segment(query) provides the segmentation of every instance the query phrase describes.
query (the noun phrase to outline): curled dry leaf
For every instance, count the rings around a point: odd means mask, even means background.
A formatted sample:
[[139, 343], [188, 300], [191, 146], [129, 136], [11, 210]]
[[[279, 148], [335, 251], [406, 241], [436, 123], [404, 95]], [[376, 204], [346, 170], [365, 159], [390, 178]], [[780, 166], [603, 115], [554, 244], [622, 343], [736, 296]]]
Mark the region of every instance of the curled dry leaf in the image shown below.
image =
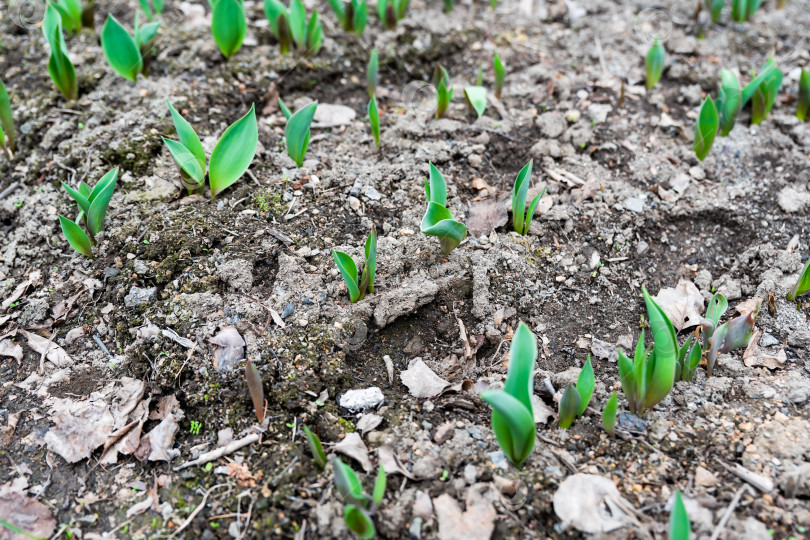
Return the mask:
[[537, 395], [533, 394], [531, 396], [532, 410], [535, 423], [545, 424], [548, 423], [549, 418], [553, 418], [556, 414], [554, 410], [550, 407], [540, 398]]
[[755, 312], [764, 302], [763, 298], [757, 297], [753, 297], [735, 306], [735, 310], [742, 316], [745, 316], [752, 312]]
[[217, 370], [222, 372], [231, 370], [244, 359], [244, 353], [245, 341], [234, 326], [229, 326], [224, 328], [215, 336], [209, 339], [209, 343], [218, 346], [214, 353], [214, 365]]
[[26, 337], [30, 347], [39, 354], [44, 354], [46, 359], [59, 368], [67, 367], [73, 364], [73, 360], [62, 348], [52, 341], [36, 334], [22, 330], [18, 331]]
[[411, 480], [418, 480], [418, 478], [406, 469], [396, 455], [393, 446], [389, 443], [387, 443], [377, 449], [378, 460], [388, 475], [395, 474], [400, 474]]
[[466, 223], [469, 233], [475, 237], [480, 237], [489, 235], [493, 230], [506, 224], [508, 220], [507, 206], [504, 202], [492, 199], [476, 202], [471, 208]]
[[743, 354], [743, 358], [744, 364], [748, 367], [764, 367], [772, 370], [782, 368], [787, 360], [785, 349], [781, 348], [774, 354], [762, 350], [759, 345], [759, 341], [762, 336], [763, 330], [757, 329], [752, 336], [746, 349]]
[[73, 463], [90, 456], [93, 451], [104, 443], [113, 430], [114, 419], [105, 401], [81, 402], [76, 402], [69, 400], [59, 400], [54, 408], [55, 412], [51, 418], [56, 425], [46, 433], [44, 440], [49, 450], [60, 455], [69, 463]]
[[343, 454], [357, 461], [367, 473], [371, 471], [373, 467], [368, 455], [368, 449], [357, 432], [346, 434], [345, 438], [334, 446], [334, 450]]
[[438, 523], [439, 529], [438, 536], [440, 540], [489, 540], [494, 530], [497, 513], [494, 507], [480, 492], [481, 485], [476, 485], [469, 488], [466, 495], [466, 510], [462, 511], [458, 502], [450, 495], [446, 493], [432, 500]]
[[170, 461], [180, 452], [172, 448], [175, 435], [178, 429], [178, 425], [173, 414], [169, 414], [155, 427], [145, 436], [141, 440], [140, 446], [144, 446], [145, 440], [147, 441], [150, 449], [147, 459], [150, 461]]
[[0, 356], [15, 358], [20, 363], [24, 355], [22, 347], [18, 344], [9, 339], [0, 340]]
[[401, 378], [403, 383], [414, 397], [421, 398], [428, 398], [433, 397], [441, 393], [450, 383], [436, 375], [420, 358], [414, 358], [410, 363], [407, 369], [401, 373]]
[[[57, 524], [47, 506], [35, 499], [26, 496], [18, 492], [0, 493], [0, 521], [13, 524], [32, 538], [48, 538], [55, 532]], [[16, 540], [24, 537], [6, 527], [0, 525], [0, 540]]]
[[379, 426], [383, 419], [381, 416], [371, 413], [369, 413], [362, 416], [356, 425], [356, 429], [360, 431], [362, 435], [363, 435]]
[[603, 476], [588, 474], [575, 474], [563, 480], [553, 497], [553, 504], [556, 515], [562, 521], [564, 529], [572, 527], [587, 534], [607, 534], [627, 525], [634, 524], [635, 520], [629, 512], [632, 507], [629, 502], [623, 499], [615, 485], [611, 480]]
[[704, 299], [697, 287], [691, 281], [680, 279], [675, 288], [662, 288], [655, 298], [656, 302], [665, 313], [674, 327], [676, 331], [699, 324], [702, 318], [701, 313], [703, 309]]

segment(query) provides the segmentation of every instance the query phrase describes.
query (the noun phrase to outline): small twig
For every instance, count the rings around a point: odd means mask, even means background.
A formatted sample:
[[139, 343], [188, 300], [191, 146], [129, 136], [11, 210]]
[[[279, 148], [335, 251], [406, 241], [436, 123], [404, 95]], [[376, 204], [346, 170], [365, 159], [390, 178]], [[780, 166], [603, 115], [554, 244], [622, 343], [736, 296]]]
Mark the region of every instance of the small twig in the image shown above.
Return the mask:
[[16, 181], [12, 183], [0, 193], [0, 199], [2, 199], [14, 192], [20, 185], [20, 181]]
[[176, 536], [189, 525], [204, 507], [211, 492], [219, 488], [228, 486], [229, 485], [224, 483], [222, 484], [218, 484], [212, 487], [206, 491], [200, 504], [190, 513], [188, 517], [168, 538], [172, 538]]
[[106, 346], [103, 342], [98, 334], [93, 334], [93, 339], [102, 351], [107, 355], [108, 359], [112, 360], [114, 358]]
[[207, 463], [238, 450], [259, 440], [259, 434], [253, 433], [241, 439], [234, 441], [227, 445], [218, 449], [202, 454], [196, 459], [174, 467], [173, 471], [178, 471], [190, 467]]
[[272, 479], [270, 481], [267, 485], [273, 485], [277, 479], [278, 479], [284, 474], [298, 461], [298, 457], [296, 456], [283, 470]]
[[753, 472], [738, 464], [733, 467], [721, 461], [720, 464], [730, 472], [734, 474], [749, 484], [761, 491], [767, 493], [771, 492], [774, 488], [774, 484], [771, 479]]
[[717, 540], [722, 532], [737, 506], [743, 493], [750, 490], [748, 484], [744, 484], [736, 493], [714, 530], [709, 540]]

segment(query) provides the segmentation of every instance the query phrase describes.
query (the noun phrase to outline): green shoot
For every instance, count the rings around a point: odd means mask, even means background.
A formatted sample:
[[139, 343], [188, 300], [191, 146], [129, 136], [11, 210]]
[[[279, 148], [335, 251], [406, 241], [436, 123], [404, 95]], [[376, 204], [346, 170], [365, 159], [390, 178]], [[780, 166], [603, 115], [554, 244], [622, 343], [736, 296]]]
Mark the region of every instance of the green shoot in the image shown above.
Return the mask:
[[410, 0], [379, 0], [377, 3], [378, 15], [384, 27], [389, 30], [395, 28], [396, 24], [404, 17], [410, 4]]
[[522, 235], [528, 234], [534, 212], [545, 190], [534, 197], [530, 205], [528, 211], [526, 211], [526, 199], [530, 182], [533, 165], [533, 160], [530, 160], [520, 171], [515, 181], [512, 198], [513, 226], [514, 230]]
[[365, 0], [328, 0], [341, 26], [345, 31], [354, 33], [361, 37], [367, 24], [367, 5]]
[[384, 497], [387, 482], [387, 478], [386, 473], [381, 463], [377, 475], [375, 482], [372, 495], [372, 500], [375, 505], [378, 506], [380, 505]]
[[245, 366], [245, 377], [259, 425], [263, 422], [265, 417], [265, 403], [263, 387], [259, 371], [248, 357]]
[[446, 207], [446, 184], [444, 178], [434, 165], [430, 162], [430, 180], [424, 181], [428, 205], [426, 212], [420, 225], [421, 232], [426, 235], [439, 237], [443, 255], [447, 255], [463, 241], [467, 233], [467, 227], [461, 223], [453, 220], [452, 213]]
[[618, 398], [616, 392], [613, 392], [609, 398], [603, 410], [602, 421], [603, 427], [607, 433], [613, 436], [615, 432], [615, 428], [618, 405]]
[[810, 111], [810, 73], [803, 69], [802, 68], [799, 80], [798, 101], [796, 115], [799, 120], [804, 121], [808, 119], [808, 111]]
[[714, 141], [717, 132], [719, 127], [719, 118], [717, 109], [714, 102], [709, 95], [704, 100], [701, 107], [695, 127], [694, 145], [693, 149], [699, 161], [703, 161], [708, 154]]
[[317, 11], [307, 20], [305, 7], [300, 0], [291, 0], [288, 9], [278, 0], [265, 0], [264, 5], [265, 14], [270, 24], [271, 29], [279, 42], [281, 54], [287, 54], [294, 46], [306, 56], [312, 56], [318, 53], [322, 45], [323, 37], [323, 31]]
[[589, 354], [585, 363], [579, 374], [576, 386], [577, 391], [581, 399], [577, 416], [581, 417], [585, 411], [591, 399], [595, 386], [595, 379], [590, 356]]
[[499, 56], [496, 51], [493, 58], [493, 65], [495, 77], [495, 85], [494, 94], [497, 100], [501, 100], [502, 91], [505, 80], [505, 68]]
[[332, 251], [334, 261], [346, 285], [349, 292], [351, 302], [354, 303], [364, 298], [366, 293], [373, 293], [376, 274], [376, 260], [377, 238], [376, 227], [373, 225], [365, 244], [365, 265], [362, 273], [358, 278], [358, 270], [352, 258], [346, 253], [335, 250]]
[[244, 8], [242, 0], [209, 0], [212, 8], [211, 17], [211, 32], [217, 46], [224, 57], [228, 59], [236, 53], [241, 47], [246, 34], [247, 26]]
[[452, 99], [453, 89], [450, 84], [449, 75], [445, 68], [437, 64], [434, 74], [434, 84], [437, 90], [437, 107], [435, 113], [435, 118], [438, 119], [442, 118], [446, 112]]
[[705, 0], [706, 8], [710, 11], [711, 15], [711, 20], [713, 24], [717, 23], [720, 17], [723, 8], [725, 4], [725, 0]]
[[9, 159], [13, 158], [13, 153], [16, 143], [16, 135], [9, 97], [5, 84], [0, 79], [0, 145], [7, 154]]
[[529, 328], [521, 321], [512, 339], [507, 377], [503, 391], [492, 390], [483, 392], [480, 397], [492, 407], [492, 429], [501, 448], [508, 459], [519, 469], [533, 450], [536, 434], [531, 402], [531, 398], [534, 382], [534, 372], [537, 349], [536, 339]]
[[761, 4], [761, 0], [731, 0], [731, 12], [732, 18], [735, 22], [742, 23], [750, 20], [759, 8]]
[[674, 501], [670, 516], [669, 525], [669, 540], [689, 540], [691, 532], [690, 529], [690, 523], [682, 498], [680, 491], [676, 490]]
[[372, 97], [369, 102], [368, 107], [368, 111], [369, 121], [376, 146], [380, 148], [380, 124], [379, 113], [377, 105], [376, 98]]
[[334, 468], [334, 482], [338, 491], [346, 502], [344, 513], [344, 521], [347, 527], [359, 538], [374, 538], [376, 531], [371, 516], [383, 499], [386, 483], [386, 474], [381, 465], [375, 481], [372, 498], [364, 493], [362, 483], [354, 471], [339, 458], [335, 458], [333, 462]]
[[778, 68], [769, 71], [766, 78], [757, 88], [752, 98], [752, 113], [751, 124], [760, 124], [768, 115], [776, 98], [777, 93], [781, 85], [783, 77], [782, 73]]
[[487, 94], [486, 89], [482, 86], [470, 86], [464, 88], [465, 97], [468, 104], [471, 109], [474, 110], [478, 118], [482, 116], [486, 108], [487, 102]]
[[375, 98], [378, 82], [378, 52], [376, 48], [371, 51], [367, 71], [367, 83], [369, 98]]
[[318, 102], [316, 101], [300, 109], [293, 114], [289, 110], [279, 98], [280, 107], [287, 120], [285, 131], [288, 154], [293, 160], [299, 168], [303, 165], [310, 139], [310, 128], [312, 120], [314, 117]]
[[654, 42], [646, 56], [646, 85], [648, 90], [652, 89], [659, 80], [663, 72], [666, 56], [664, 48], [657, 37], [655, 37]]
[[721, 82], [717, 102], [717, 108], [719, 115], [719, 120], [720, 136], [726, 137], [734, 126], [740, 109], [742, 104], [742, 95], [737, 77], [730, 70], [724, 69], [721, 72]]
[[444, 13], [448, 13], [452, 12], [454, 5], [454, 0], [443, 0], [444, 8]]
[[62, 17], [53, 3], [49, 1], [42, 24], [43, 33], [50, 46], [51, 52], [48, 64], [48, 71], [55, 85], [67, 100], [76, 100], [78, 93], [78, 89], [74, 67], [67, 54], [67, 48], [62, 30]]
[[[208, 175], [212, 198], [236, 182], [245, 172], [251, 164], [258, 145], [258, 128], [253, 104], [248, 113], [226, 129], [218, 141], [212, 153], [208, 167]], [[206, 163], [206, 156], [198, 136], [192, 127], [174, 108], [168, 100], [167, 101], [180, 142], [165, 138], [163, 140], [180, 170], [182, 178], [190, 180], [187, 184], [189, 194], [199, 190], [204, 186]]]
[[[105, 174], [93, 188], [82, 181], [77, 191], [63, 182], [62, 185], [77, 204], [79, 212], [75, 222], [59, 215], [60, 223], [63, 233], [71, 246], [78, 252], [92, 258], [92, 246], [95, 242], [95, 236], [103, 230], [107, 209], [116, 185], [118, 176], [118, 169], [114, 168]], [[88, 232], [86, 232], [80, 227], [79, 223], [83, 223]]]
[[156, 15], [161, 15], [164, 8], [164, 4], [163, 0], [152, 0], [150, 4], [150, 0], [138, 0], [140, 6], [149, 21], [152, 21]]
[[83, 24], [81, 0], [59, 0], [51, 2], [56, 10], [58, 11], [61, 17], [63, 27], [69, 32], [76, 33], [80, 31]]
[[101, 39], [102, 48], [109, 64], [119, 75], [134, 82], [137, 78], [137, 74], [142, 72], [144, 68], [142, 53], [145, 47], [155, 36], [160, 25], [160, 22], [151, 22], [141, 26], [139, 22], [139, 15], [136, 11], [134, 27], [134, 37], [130, 35], [122, 25], [110, 14], [102, 28]]
[[810, 291], [810, 257], [803, 268], [799, 278], [794, 286], [787, 295], [787, 299], [792, 302], [796, 300], [797, 297], [802, 295], [809, 291]]
[[595, 381], [590, 355], [588, 357], [579, 374], [576, 386], [572, 385], [568, 386], [563, 394], [559, 407], [558, 422], [560, 428], [564, 429], [568, 429], [576, 418], [581, 417], [588, 405], [594, 391]]
[[678, 356], [676, 361], [675, 380], [691, 381], [702, 356], [702, 350], [698, 342], [697, 343], [692, 336], [684, 345], [678, 349]]
[[325, 469], [326, 463], [326, 456], [322, 445], [318, 436], [311, 431], [305, 424], [302, 428], [303, 428], [313, 460], [321, 470]]
[[707, 376], [711, 377], [719, 354], [726, 353], [738, 348], [746, 347], [753, 335], [755, 319], [759, 307], [758, 305], [756, 310], [749, 313], [732, 319], [717, 327], [710, 340], [710, 347], [707, 356]]

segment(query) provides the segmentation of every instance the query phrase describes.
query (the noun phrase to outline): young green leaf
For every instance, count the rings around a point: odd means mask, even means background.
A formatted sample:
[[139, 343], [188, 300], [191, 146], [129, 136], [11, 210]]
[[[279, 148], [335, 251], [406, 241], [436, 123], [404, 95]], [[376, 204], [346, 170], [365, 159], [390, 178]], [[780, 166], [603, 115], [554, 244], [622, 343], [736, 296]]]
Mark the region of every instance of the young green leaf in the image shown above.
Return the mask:
[[380, 148], [380, 124], [379, 113], [375, 97], [372, 97], [369, 102], [368, 107], [368, 111], [369, 121], [376, 146]]
[[742, 348], [747, 346], [753, 334], [756, 314], [759, 308], [757, 305], [757, 310], [734, 318], [725, 323], [728, 327], [727, 332], [719, 349], [719, 353], [726, 353], [738, 348]]
[[569, 429], [576, 417], [581, 404], [581, 399], [577, 390], [573, 385], [569, 385], [564, 392], [559, 405], [558, 424], [561, 429]]
[[736, 22], [740, 23], [745, 22], [748, 13], [747, 8], [747, 4], [749, 0], [731, 0], [731, 13], [732, 19]]
[[677, 343], [674, 329], [667, 316], [647, 292], [646, 287], [642, 289], [654, 342], [654, 361], [652, 366], [647, 368], [652, 372], [645, 389], [644, 408], [650, 408], [665, 398], [670, 391], [674, 383], [677, 351]]
[[[139, 50], [143, 53], [146, 46], [153, 40], [157, 33], [161, 23], [156, 21], [154, 22], [150, 22], [138, 28], [136, 24], [135, 35], [135, 41]], [[137, 12], [136, 17], [137, 19]]]
[[371, 231], [366, 241], [364, 249], [365, 254], [364, 281], [367, 285], [367, 289], [369, 293], [373, 293], [376, 274], [377, 246], [377, 237], [376, 226], [372, 225]]
[[139, 48], [134, 40], [112, 14], [109, 13], [101, 32], [101, 42], [103, 51], [109, 64], [118, 74], [127, 79], [133, 81], [137, 80], [137, 74], [143, 70], [143, 61]]
[[80, 31], [82, 24], [82, 9], [80, 0], [59, 0], [57, 5], [62, 8], [68, 16], [70, 24], [64, 24], [64, 17], [63, 20], [63, 24], [69, 31], [76, 32]]
[[425, 189], [428, 200], [428, 207], [420, 225], [421, 233], [431, 236], [435, 236], [439, 238], [443, 254], [447, 255], [460, 244], [466, 236], [467, 230], [465, 225], [453, 220], [452, 214], [446, 207], [446, 185], [443, 177], [435, 167], [430, 163], [430, 184], [425, 180]]
[[56, 25], [50, 38], [51, 46], [51, 53], [48, 64], [48, 71], [55, 85], [67, 100], [76, 100], [78, 91], [74, 66], [67, 55], [60, 23]]
[[809, 257], [803, 268], [799, 278], [796, 283], [787, 295], [787, 299], [793, 303], [799, 295], [800, 296], [810, 291], [810, 259]]
[[576, 385], [576, 389], [581, 398], [577, 416], [580, 418], [585, 411], [594, 391], [595, 383], [594, 373], [591, 362], [590, 356], [589, 354], [586, 362], [580, 372], [578, 378]]
[[443, 0], [444, 8], [445, 13], [449, 13], [452, 12], [454, 4], [454, 0]]
[[710, 347], [707, 356], [707, 376], [711, 378], [717, 357], [728, 332], [728, 322], [726, 322], [716, 328], [710, 340]]
[[358, 538], [367, 539], [373, 538], [376, 534], [373, 522], [371, 518], [365, 509], [352, 504], [346, 504], [344, 511], [344, 522], [349, 529], [356, 534]]
[[750, 20], [759, 8], [761, 4], [761, 0], [747, 0], [746, 5], [746, 20]]
[[690, 523], [682, 498], [680, 491], [676, 490], [673, 507], [670, 515], [669, 526], [669, 540], [689, 540], [691, 532], [690, 529]]
[[246, 22], [243, 4], [241, 0], [214, 0], [211, 19], [211, 29], [214, 40], [222, 54], [227, 60], [240, 49], [246, 34]]
[[78, 252], [88, 257], [92, 258], [92, 249], [91, 242], [86, 233], [81, 228], [81, 227], [69, 219], [59, 215], [60, 224], [64, 235], [71, 247]]
[[486, 89], [481, 86], [471, 86], [464, 89], [466, 99], [468, 104], [476, 113], [478, 118], [482, 116], [486, 108], [487, 100]]
[[279, 0], [264, 0], [263, 6], [266, 17], [267, 18], [273, 33], [277, 38], [279, 37], [278, 18], [287, 12], [287, 8]]
[[638, 401], [637, 397], [639, 390], [636, 384], [636, 380], [634, 374], [634, 362], [627, 357], [623, 351], [618, 349], [618, 370], [622, 389], [627, 399], [630, 410], [636, 412]]
[[505, 67], [496, 51], [493, 58], [493, 65], [495, 77], [495, 85], [494, 94], [497, 100], [501, 99], [502, 90], [505, 80]]
[[765, 62], [757, 75], [746, 85], [742, 88], [742, 101], [741, 106], [745, 106], [753, 97], [762, 84], [772, 76], [774, 71], [778, 71], [778, 67], [772, 57]]
[[708, 319], [713, 321], [716, 326], [722, 316], [726, 311], [728, 307], [728, 301], [721, 293], [715, 293], [710, 300], [707, 307], [705, 317]]
[[368, 498], [363, 492], [362, 484], [356, 474], [350, 466], [345, 464], [340, 458], [335, 458], [333, 462], [334, 470], [334, 483], [339, 493], [346, 499], [348, 503], [363, 506], [367, 503]]
[[3, 139], [2, 146], [9, 150], [14, 150], [15, 146], [16, 138], [15, 130], [9, 97], [5, 84], [0, 79], [0, 127], [0, 131], [3, 135]]
[[265, 417], [265, 403], [263, 387], [260, 372], [248, 357], [245, 366], [246, 371], [245, 374], [247, 384], [254, 408], [259, 425], [263, 422]]
[[238, 180], [249, 167], [255, 155], [258, 144], [258, 130], [254, 104], [247, 114], [226, 129], [220, 138], [212, 152], [209, 167], [209, 181], [213, 198]]
[[280, 109], [284, 115], [286, 120], [289, 121], [290, 117], [292, 116], [292, 112], [289, 109], [279, 97], [278, 102]]
[[340, 273], [343, 278], [349, 292], [351, 302], [354, 303], [361, 299], [361, 292], [358, 285], [356, 265], [353, 260], [348, 254], [333, 249], [332, 255]]
[[711, 15], [711, 20], [713, 24], [716, 24], [720, 17], [723, 8], [725, 4], [725, 0], [706, 0], [706, 4], [710, 11]]
[[760, 124], [768, 115], [776, 98], [777, 94], [782, 82], [783, 76], [779, 69], [773, 69], [757, 89], [752, 98], [752, 113], [751, 124]]
[[653, 44], [647, 54], [645, 66], [646, 70], [646, 85], [648, 90], [653, 88], [660, 78], [663, 72], [666, 56], [664, 48], [661, 44], [657, 36], [656, 36]]
[[288, 119], [285, 130], [288, 154], [299, 167], [301, 167], [305, 158], [310, 138], [310, 126], [316, 110], [318, 102], [316, 101], [298, 110]]
[[711, 148], [719, 127], [719, 119], [716, 107], [711, 97], [707, 96], [703, 102], [701, 108], [695, 127], [694, 147], [694, 151], [699, 161], [703, 161], [708, 154]]
[[183, 145], [176, 141], [163, 137], [162, 140], [169, 150], [171, 156], [183, 173], [200, 185], [204, 182], [205, 170], [201, 168], [197, 157], [193, 154]]
[[718, 95], [717, 106], [719, 117], [720, 135], [725, 138], [734, 126], [736, 122], [737, 117], [742, 105], [742, 95], [737, 77], [730, 70], [724, 69], [721, 72], [721, 83]]
[[75, 190], [68, 185], [64, 182], [61, 182], [63, 187], [71, 196], [76, 202], [79, 207], [80, 211], [85, 214], [89, 213], [90, 202], [85, 195], [80, 192]]
[[[167, 99], [167, 103], [172, 117], [176, 132], [180, 141], [180, 145], [193, 156], [197, 163], [197, 167], [190, 166], [187, 168], [182, 165], [173, 152], [171, 145], [167, 144], [175, 160], [185, 171], [189, 176], [193, 178], [199, 183], [203, 182], [206, 166], [206, 156], [201, 141], [192, 126], [181, 116]], [[189, 168], [194, 169], [199, 176], [193, 174]]]
[[329, 0], [329, 3], [338, 21], [345, 31], [351, 31], [351, 26], [352, 22], [351, 18], [348, 14], [348, 10], [352, 9], [352, 4], [349, 2], [345, 2], [342, 0]]
[[453, 92], [453, 88], [450, 86], [449, 77], [444, 68], [441, 68], [443, 75], [440, 79], [439, 83], [437, 86], [437, 107], [434, 115], [436, 119], [442, 118], [446, 112], [452, 100]]
[[288, 18], [291, 34], [294, 42], [298, 48], [303, 49], [306, 45], [305, 41], [306, 37], [306, 14], [304, 4], [299, 0], [291, 0], [288, 10]]
[[702, 357], [702, 351], [700, 345], [696, 342], [692, 347], [684, 362], [682, 379], [686, 381], [691, 381], [694, 373]]
[[516, 178], [513, 189], [512, 201], [513, 223], [513, 227], [515, 231], [522, 235], [528, 234], [532, 215], [542, 194], [538, 194], [532, 202], [528, 213], [526, 213], [526, 199], [531, 178], [533, 163], [531, 159], [521, 170]]
[[804, 69], [802, 68], [799, 80], [798, 101], [796, 115], [801, 121], [805, 121], [808, 117], [808, 113], [810, 110], [810, 74]]
[[613, 392], [610, 396], [603, 409], [602, 422], [603, 427], [607, 433], [613, 436], [615, 432], [615, 428], [618, 405], [618, 398], [616, 392]]
[[289, 18], [286, 11], [278, 16], [276, 23], [278, 30], [277, 35], [279, 42], [280, 52], [282, 55], [288, 53], [293, 49], [294, 43], [290, 27]]
[[322, 46], [323, 34], [322, 26], [319, 21], [319, 17], [317, 12], [314, 12], [307, 25], [306, 33], [305, 56], [313, 56], [317, 54]]
[[[497, 440], [507, 458], [519, 469], [533, 449], [535, 436], [535, 426], [531, 411], [527, 409], [518, 399], [503, 391], [485, 391], [479, 396], [493, 408], [492, 419], [493, 430]], [[500, 419], [496, 424], [496, 418]]]
[[318, 437], [305, 425], [302, 428], [305, 434], [313, 460], [319, 468], [323, 470], [326, 465], [326, 456], [322, 445]]
[[371, 51], [367, 71], [367, 84], [369, 97], [373, 99], [376, 95], [376, 91], [378, 83], [378, 52], [376, 48]]
[[386, 478], [386, 473], [382, 464], [380, 464], [379, 470], [374, 485], [372, 499], [375, 505], [378, 506], [380, 505], [383, 499], [385, 492], [387, 479]]
[[89, 211], [87, 213], [86, 223], [89, 231], [94, 236], [98, 234], [103, 228], [105, 218], [107, 209], [116, 185], [119, 170], [115, 168], [110, 171], [99, 181], [88, 199], [90, 203]]

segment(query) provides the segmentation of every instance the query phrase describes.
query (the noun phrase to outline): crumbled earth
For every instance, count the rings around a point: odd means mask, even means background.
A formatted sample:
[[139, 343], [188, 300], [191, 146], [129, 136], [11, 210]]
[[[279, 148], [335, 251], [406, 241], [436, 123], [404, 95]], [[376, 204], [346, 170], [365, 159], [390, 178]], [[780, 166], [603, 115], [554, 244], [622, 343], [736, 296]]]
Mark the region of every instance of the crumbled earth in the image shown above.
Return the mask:
[[[502, 1], [493, 12], [483, 3], [460, 3], [447, 15], [440, 4], [416, 1], [394, 31], [382, 31], [373, 6], [363, 39], [340, 31], [326, 2], [317, 2], [325, 32], [324, 48], [315, 58], [280, 57], [259, 2], [245, 2], [250, 27], [242, 50], [225, 62], [210, 35], [210, 16], [203, 4], [171, 3], [148, 61], [148, 76], [130, 84], [112, 72], [91, 29], [67, 38], [80, 87], [78, 102], [66, 103], [47, 78], [47, 46], [38, 26], [23, 27], [3, 13], [0, 73], [9, 90], [20, 142], [12, 160], [0, 159], [0, 199], [0, 506], [34, 535], [91, 538], [347, 538], [330, 462], [322, 472], [311, 458], [302, 425], [319, 435], [327, 452], [352, 464], [370, 490], [379, 464], [389, 471], [386, 498], [373, 516], [381, 538], [579, 537], [596, 525], [561, 519], [553, 504], [556, 490], [569, 477], [620, 502], [609, 538], [664, 538], [674, 490], [682, 490], [696, 538], [709, 538], [730, 508], [719, 538], [806, 538], [810, 522], [810, 331], [806, 307], [784, 300], [810, 251], [810, 127], [794, 118], [799, 67], [810, 65], [805, 36], [806, 3], [790, 1], [780, 10], [769, 0], [749, 24], [731, 24], [728, 13], [698, 41], [693, 1], [647, 10], [632, 2]], [[664, 401], [638, 419], [620, 402], [622, 437], [610, 438], [601, 427], [600, 408], [618, 385], [615, 350], [633, 348], [644, 312], [641, 286], [654, 293], [690, 280], [704, 300], [721, 291], [733, 306], [759, 298], [760, 357], [743, 359], [742, 349], [722, 356], [712, 378], [700, 367], [693, 382], [679, 382]], [[247, 175], [215, 199], [186, 193], [161, 136], [174, 136], [166, 98], [195, 126], [209, 153], [221, 132], [255, 103], [259, 119], [259, 150]], [[519, 472], [506, 460], [490, 430], [490, 409], [476, 394], [505, 378], [510, 338], [519, 321], [529, 324], [540, 342], [534, 406], [538, 430], [536, 449]], [[703, 95], [715, 94], [721, 66], [747, 75], [772, 54], [786, 77], [768, 120], [750, 127], [748, 110], [702, 163], [692, 152], [694, 118]], [[115, 166], [121, 174], [93, 260], [74, 253], [62, 236], [57, 215], [74, 216], [75, 207], [60, 183], [94, 182]], [[478, 219], [484, 230], [444, 257], [436, 239], [419, 234], [428, 161], [436, 165], [448, 181], [448, 206], [459, 220]], [[294, 110], [310, 101], [349, 107], [357, 113], [313, 129], [307, 160], [299, 170], [286, 154], [279, 96]], [[379, 233], [376, 291], [353, 305], [330, 256], [334, 247], [359, 259], [372, 223]], [[521, 238], [500, 215], [518, 170], [534, 158], [533, 193], [547, 190], [527, 236]], [[560, 390], [573, 381], [590, 353], [598, 382], [590, 409], [570, 430], [559, 430], [554, 419]], [[496, 48], [508, 69], [502, 104], [493, 101], [477, 120], [460, 98], [483, 64], [485, 85], [492, 88], [491, 57]], [[449, 70], [457, 95], [446, 117], [437, 122], [411, 82], [430, 80], [436, 61]], [[380, 51], [381, 150], [375, 147], [366, 122], [365, 67], [372, 47]], [[643, 57], [656, 34], [667, 48], [667, 69], [655, 90], [645, 91]], [[246, 358], [259, 368], [267, 402], [267, 419], [258, 426], [243, 372]], [[99, 29], [108, 9], [130, 26], [137, 2], [96, 6]], [[417, 381], [418, 399], [404, 383], [428, 369], [437, 379]], [[223, 454], [207, 464], [189, 463], [219, 448]]]

